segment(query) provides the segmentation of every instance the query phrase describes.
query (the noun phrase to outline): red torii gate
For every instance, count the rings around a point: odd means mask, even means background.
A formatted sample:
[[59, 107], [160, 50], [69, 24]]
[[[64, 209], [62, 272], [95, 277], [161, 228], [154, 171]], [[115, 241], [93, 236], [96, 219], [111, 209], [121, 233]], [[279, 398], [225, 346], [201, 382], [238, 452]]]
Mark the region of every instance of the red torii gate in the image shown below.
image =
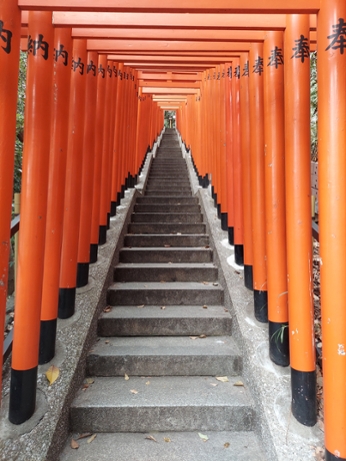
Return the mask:
[[[322, 301], [324, 391], [327, 459], [346, 459], [345, 171], [345, 84], [346, 5], [340, 0], [292, 0], [289, 6], [268, 0], [260, 6], [254, 0], [235, 1], [231, 8], [226, 0], [197, 2], [176, 0], [173, 7], [160, 2], [93, 0], [0, 0], [0, 207], [3, 218], [0, 227], [0, 324], [6, 300], [13, 159], [7, 154], [14, 151], [16, 80], [20, 33], [39, 37], [44, 28], [45, 41], [53, 46], [52, 10], [57, 43], [63, 43], [71, 54], [73, 43], [67, 44], [70, 29], [61, 42], [60, 25], [72, 27], [74, 55], [82, 57], [80, 62], [96, 62], [107, 71], [128, 75], [123, 88], [127, 97], [106, 79], [97, 90], [93, 81], [73, 81], [79, 77], [61, 67], [61, 97], [74, 91], [77, 105], [71, 104], [70, 111], [76, 111], [75, 121], [81, 120], [83, 85], [91, 85], [87, 95], [102, 112], [105, 95], [115, 95], [120, 104], [126, 102], [126, 113], [117, 118], [111, 108], [94, 120], [90, 108], [84, 123], [104, 120], [102, 171], [94, 172], [94, 180], [104, 178], [100, 209], [94, 210], [97, 238], [105, 238], [109, 197], [115, 205], [126, 180], [131, 182], [142, 160], [138, 157], [157, 136], [159, 112], [145, 91], [159, 95], [160, 84], [140, 89], [140, 98], [151, 113], [156, 112], [145, 127], [151, 133], [147, 137], [140, 122], [130, 128], [135, 131], [136, 157], [126, 164], [124, 154], [117, 164], [107, 145], [110, 126], [115, 126], [116, 137], [112, 140], [115, 153], [125, 138], [125, 117], [138, 117], [145, 107], [138, 104], [128, 80], [139, 83], [135, 72], [142, 71], [142, 81], [149, 69], [196, 71], [200, 88], [187, 85], [185, 92], [172, 82], [165, 94], [187, 94], [178, 112], [178, 125], [186, 143], [190, 144], [202, 174], [211, 173], [221, 217], [240, 209], [229, 205], [235, 201], [240, 184], [227, 191], [225, 167], [228, 157], [221, 147], [212, 142], [212, 134], [226, 139], [228, 127], [219, 133], [217, 122], [222, 125], [232, 118], [233, 127], [240, 113], [241, 138], [239, 141], [243, 160], [248, 161], [251, 153], [251, 170], [242, 172], [244, 211], [244, 239], [236, 240], [240, 217], [227, 222], [236, 244], [245, 244], [245, 266], [253, 266], [256, 310], [266, 301], [268, 278], [269, 323], [277, 333], [277, 326], [287, 324], [286, 306], [284, 233], [287, 232], [288, 284], [290, 352], [292, 365], [293, 414], [305, 424], [314, 424], [314, 344], [313, 345], [309, 160], [308, 58], [304, 62], [304, 51], [298, 57], [303, 59], [285, 59], [285, 85], [282, 87], [282, 66], [263, 66], [263, 72], [252, 73], [246, 89], [245, 76], [240, 76], [241, 88], [237, 88], [235, 78], [225, 88], [208, 80], [209, 72], [225, 72], [225, 62], [243, 70], [249, 60], [249, 69], [256, 69], [260, 57], [267, 63], [273, 49], [285, 49], [284, 55], [294, 57], [293, 51], [300, 36], [315, 41], [317, 28], [318, 75], [319, 76], [319, 203], [320, 203], [321, 299]], [[47, 101], [52, 91], [48, 75], [53, 72], [52, 60], [30, 55], [23, 169], [22, 250], [16, 303], [16, 330], [13, 351], [13, 415], [18, 411], [20, 422], [34, 411], [34, 400], [25, 409], [18, 396], [24, 387], [29, 395], [35, 395], [42, 287], [45, 252], [32, 243], [42, 243], [46, 234], [46, 209], [48, 223], [50, 208], [47, 204], [50, 119]], [[146, 40], [137, 29], [137, 37], [141, 42], [130, 41], [126, 32], [122, 41], [103, 28], [118, 25], [136, 28], [151, 16], [156, 26], [172, 31], [173, 43], [161, 41], [153, 30]], [[224, 39], [206, 43], [196, 40], [196, 32], [183, 29], [178, 40], [176, 29], [198, 26], [206, 34], [199, 39], [209, 41], [208, 28], [229, 27], [238, 39], [224, 33]], [[232, 114], [222, 112], [227, 87], [234, 100], [239, 97], [250, 104], [232, 105]], [[285, 143], [287, 213], [277, 205], [282, 204], [284, 191], [279, 183], [284, 174], [282, 143]], [[81, 265], [82, 276], [87, 262], [81, 248], [74, 260]], [[34, 13], [25, 14], [29, 30], [21, 30], [21, 10]], [[64, 238], [70, 235], [77, 245], [82, 235], [64, 229]], [[74, 134], [78, 127], [56, 127], [56, 137], [60, 130]], [[63, 149], [78, 149], [72, 135]], [[236, 152], [233, 148], [229, 164], [236, 171]], [[270, 31], [286, 30], [285, 42]], [[64, 294], [70, 304], [71, 293], [69, 280]], [[91, 35], [85, 27], [97, 25], [100, 28]], [[206, 97], [218, 96], [214, 108]], [[197, 115], [200, 125], [193, 127], [190, 120]], [[254, 206], [249, 216], [250, 187]], [[61, 107], [54, 113], [62, 124]], [[253, 253], [246, 261], [252, 243], [245, 243], [254, 240]], [[70, 182], [78, 162], [70, 167]], [[73, 193], [77, 209], [83, 205]], [[211, 125], [210, 135], [201, 129]], [[255, 231], [249, 234], [249, 218]], [[270, 297], [281, 295], [279, 304]], [[26, 309], [28, 296], [33, 310]], [[211, 159], [206, 156], [207, 147], [213, 154]], [[95, 237], [89, 239], [95, 251]], [[106, 171], [111, 167], [112, 181]], [[87, 168], [80, 177], [91, 173]]]

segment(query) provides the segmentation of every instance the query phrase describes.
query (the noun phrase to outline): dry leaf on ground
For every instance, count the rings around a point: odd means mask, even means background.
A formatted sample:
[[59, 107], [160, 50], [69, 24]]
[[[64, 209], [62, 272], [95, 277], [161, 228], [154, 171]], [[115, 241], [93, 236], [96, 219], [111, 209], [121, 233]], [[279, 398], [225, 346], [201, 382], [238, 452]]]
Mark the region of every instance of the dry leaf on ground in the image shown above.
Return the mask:
[[77, 440], [89, 437], [93, 434], [89, 432], [88, 433], [84, 433], [79, 435], [76, 439]]
[[151, 435], [147, 436], [144, 438], [155, 442], [158, 443], [156, 439]]
[[202, 335], [199, 335], [199, 338], [203, 339], [207, 337], [208, 336], [204, 334], [200, 334]]
[[139, 308], [144, 308], [145, 307], [144, 303], [143, 305], [136, 306]]
[[88, 444], [92, 443], [97, 436], [97, 434], [93, 434], [87, 441]]
[[165, 437], [164, 440], [164, 441], [168, 443], [172, 441], [171, 440], [169, 437]]
[[224, 383], [227, 382], [229, 382], [229, 380], [227, 376], [222, 376], [224, 377], [216, 377], [216, 381], [217, 380]]
[[51, 386], [58, 378], [60, 373], [59, 368], [58, 368], [54, 365], [52, 365], [47, 371], [45, 375]]
[[107, 306], [107, 307], [103, 309], [104, 314], [105, 313], [109, 313], [112, 309], [112, 307], [111, 306]]
[[72, 449], [78, 449], [79, 447], [79, 445], [77, 441], [73, 439], [71, 439], [71, 441], [70, 445]]
[[166, 306], [161, 306], [161, 309], [164, 310], [166, 309]]
[[88, 383], [89, 385], [94, 383], [94, 379], [92, 378], [87, 378], [86, 381], [87, 385]]
[[207, 309], [209, 307], [207, 305], [203, 305], [203, 309]]
[[230, 446], [230, 442], [229, 444], [228, 442], [224, 444], [224, 448], [228, 448]]
[[198, 433], [199, 437], [205, 442], [208, 440], [209, 440], [208, 436], [201, 433]]
[[129, 391], [133, 394], [138, 394], [138, 391], [134, 389], [133, 389]]
[[190, 336], [189, 338], [193, 340], [195, 340], [199, 338], [196, 336]]
[[128, 375], [125, 373], [124, 378], [126, 381], [130, 379]]
[[234, 383], [233, 386], [243, 387], [244, 385], [244, 383], [242, 381], [238, 381]]

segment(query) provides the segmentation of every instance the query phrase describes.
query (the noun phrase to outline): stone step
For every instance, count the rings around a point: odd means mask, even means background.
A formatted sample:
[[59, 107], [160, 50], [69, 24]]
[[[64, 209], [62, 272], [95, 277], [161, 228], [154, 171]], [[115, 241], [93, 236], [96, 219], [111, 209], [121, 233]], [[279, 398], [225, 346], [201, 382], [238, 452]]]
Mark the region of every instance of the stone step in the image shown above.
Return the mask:
[[[220, 432], [204, 431], [203, 434], [209, 438], [205, 444], [197, 432], [188, 432], [182, 433], [178, 432], [132, 433], [99, 433], [92, 443], [88, 443], [88, 437], [78, 440], [79, 450], [72, 450], [70, 446], [72, 438], [78, 438], [77, 433], [70, 436], [59, 461], [74, 461], [78, 460], [89, 461], [111, 461], [115, 459], [111, 454], [116, 453], [116, 461], [248, 461], [252, 460], [263, 461], [267, 459], [263, 454], [256, 436], [251, 432]], [[153, 436], [157, 443], [149, 438]]]
[[[242, 371], [242, 361], [239, 350], [231, 336], [216, 336], [193, 339], [187, 336], [162, 336], [146, 337], [142, 336], [138, 338], [134, 337], [100, 337], [87, 357], [87, 375], [92, 376], [131, 376], [238, 376]], [[202, 330], [200, 335], [206, 335]]]
[[113, 307], [107, 312], [103, 312], [98, 321], [98, 335], [101, 336], [169, 336], [199, 336], [203, 332], [208, 336], [219, 336], [231, 334], [232, 320], [230, 315], [227, 309], [220, 305], [208, 305], [206, 308], [201, 305], [167, 305], [164, 310], [162, 305], [147, 305], [140, 308], [136, 306], [119, 306]]
[[114, 281], [123, 282], [136, 281], [140, 282], [145, 281], [152, 281], [159, 282], [163, 281], [170, 282], [192, 282], [198, 280], [212, 282], [216, 282], [218, 274], [217, 267], [210, 263], [204, 263], [200, 264], [192, 263], [174, 263], [170, 264], [164, 263], [136, 263], [120, 263], [115, 267], [114, 276]]
[[210, 248], [191, 247], [189, 248], [173, 248], [151, 247], [147, 248], [143, 247], [135, 248], [129, 248], [125, 247], [120, 250], [119, 261], [123, 263], [208, 263], [212, 262], [213, 254]]
[[212, 377], [188, 377], [184, 376], [156, 377], [130, 377], [129, 381], [121, 377], [95, 377], [93, 383], [84, 391], [80, 390], [71, 406], [70, 415], [71, 430], [82, 433], [91, 432], [137, 432], [170, 431], [252, 431], [254, 424], [254, 413], [250, 396], [244, 387], [235, 385], [241, 378], [228, 376], [229, 382], [220, 382]]
[[166, 180], [164, 180], [157, 178], [159, 179], [152, 179], [148, 181], [147, 186], [148, 187], [153, 187], [155, 186], [160, 188], [162, 187], [166, 187], [170, 189], [180, 188], [191, 189], [189, 181], [179, 181], [170, 179]]
[[128, 233], [133, 234], [154, 234], [152, 233], [161, 234], [193, 234], [200, 233], [202, 234], [206, 232], [206, 225], [203, 223], [196, 224], [184, 223], [183, 224], [179, 223], [130, 223], [128, 226]]
[[206, 234], [176, 235], [170, 234], [148, 234], [144, 235], [138, 234], [140, 235], [125, 235], [124, 242], [124, 246], [129, 247], [165, 247], [169, 246], [174, 247], [209, 247], [209, 236]]
[[[177, 189], [177, 187], [164, 187], [166, 186], [161, 184], [159, 185], [148, 185], [145, 190], [145, 192], [146, 196], [149, 192], [154, 191], [162, 195], [166, 195], [170, 193], [170, 192], [175, 193], [176, 193]], [[192, 194], [191, 187], [189, 186], [182, 186], [178, 188], [179, 192], [179, 194], [187, 195], [187, 196]]]
[[163, 204], [136, 204], [134, 208], [134, 213], [152, 213], [150, 212], [160, 213], [164, 212], [169, 213], [176, 213], [180, 212], [189, 213], [201, 213], [200, 206], [198, 205], [185, 205], [181, 204], [177, 205]]
[[210, 284], [206, 285], [196, 282], [166, 282], [162, 283], [156, 282], [126, 282], [128, 283], [114, 282], [109, 288], [107, 294], [107, 303], [112, 306], [129, 305], [141, 306], [150, 305], [159, 305], [163, 306], [170, 305], [218, 305], [223, 303], [223, 290], [219, 285], [215, 286]]
[[[157, 196], [157, 197], [161, 196], [165, 196], [167, 195], [167, 191], [165, 189], [159, 190], [161, 189], [151, 189], [149, 190], [145, 190], [144, 194], [147, 196]], [[174, 193], [175, 196], [184, 196], [188, 195], [186, 191], [182, 190], [175, 190]], [[189, 193], [191, 194], [191, 190]]]
[[131, 222], [138, 222], [147, 223], [145, 222], [154, 223], [199, 223], [203, 222], [203, 215], [200, 213], [165, 213], [133, 213], [131, 216]]
[[162, 203], [169, 204], [183, 204], [181, 205], [194, 204], [199, 205], [198, 198], [189, 196], [190, 197], [185, 197], [170, 195], [169, 197], [168, 195], [164, 197], [147, 197], [143, 196], [141, 197], [137, 197], [136, 202], [138, 204], [164, 204]]

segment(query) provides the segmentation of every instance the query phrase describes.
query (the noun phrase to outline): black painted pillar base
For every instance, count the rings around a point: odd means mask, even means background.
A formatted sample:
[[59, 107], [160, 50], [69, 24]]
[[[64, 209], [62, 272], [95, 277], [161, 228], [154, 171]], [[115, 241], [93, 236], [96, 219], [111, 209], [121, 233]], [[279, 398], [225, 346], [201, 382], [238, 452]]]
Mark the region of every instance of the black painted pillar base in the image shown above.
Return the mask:
[[19, 370], [11, 369], [10, 397], [9, 406], [9, 421], [13, 424], [18, 425], [27, 421], [34, 414], [36, 403], [37, 373], [39, 367], [35, 367], [27, 370]]
[[344, 458], [338, 457], [331, 453], [326, 449], [325, 452], [325, 457], [326, 461], [346, 461], [346, 458]]
[[203, 179], [203, 188], [208, 188], [209, 184], [209, 181], [208, 174], [206, 174]]
[[118, 192], [117, 195], [117, 202], [116, 202], [119, 206], [121, 202], [121, 200], [122, 196], [121, 198], [121, 192]]
[[237, 244], [235, 244], [234, 247], [235, 263], [240, 266], [243, 266], [244, 264], [244, 249], [243, 245]]
[[138, 175], [137, 173], [134, 177], [134, 186], [137, 185], [138, 181]]
[[309, 372], [299, 371], [291, 368], [291, 372], [292, 412], [293, 416], [303, 425], [311, 427], [315, 425], [317, 421], [317, 412], [316, 389], [316, 372], [314, 371]]
[[217, 209], [217, 213], [218, 219], [222, 220], [221, 219], [221, 204], [218, 204], [216, 205]]
[[214, 190], [214, 186], [211, 186], [211, 196], [214, 200], [215, 195]]
[[214, 207], [217, 207], [217, 193], [214, 193]]
[[226, 213], [221, 213], [221, 228], [223, 231], [227, 231], [228, 229], [228, 214]]
[[279, 323], [269, 321], [269, 355], [271, 359], [275, 364], [280, 366], [285, 367], [289, 366], [290, 362], [289, 353], [289, 330], [287, 322]]
[[268, 312], [267, 295], [267, 291], [264, 291], [254, 290], [254, 309], [255, 317], [259, 322], [263, 323], [267, 323], [268, 321]]
[[41, 365], [50, 362], [54, 358], [55, 354], [56, 332], [57, 322], [57, 318], [52, 320], [41, 320], [40, 327], [40, 332], [39, 355], [39, 364]]
[[252, 291], [253, 291], [253, 266], [251, 265], [244, 265], [244, 283], [246, 288]]
[[121, 198], [124, 198], [125, 194], [126, 187], [127, 186], [123, 185], [121, 187], [121, 191], [120, 195], [121, 193]]
[[201, 175], [198, 175], [198, 181], [199, 185], [203, 187], [203, 179]]
[[228, 241], [231, 246], [234, 246], [234, 227], [228, 227]]
[[77, 263], [77, 288], [80, 288], [85, 286], [88, 284], [89, 272], [89, 263]]
[[110, 228], [110, 214], [108, 211], [107, 216], [107, 230], [111, 229]]
[[75, 304], [76, 288], [75, 287], [71, 288], [60, 288], [59, 291], [58, 319], [65, 319], [69, 318], [73, 316], [75, 311]]
[[90, 263], [92, 264], [97, 262], [98, 258], [98, 244], [91, 244], [90, 247]]
[[98, 244], [101, 245], [105, 244], [107, 241], [107, 226], [105, 225], [101, 225], [103, 226], [99, 226], [99, 240]]
[[116, 212], [117, 202], [113, 201], [111, 203], [110, 217], [111, 215], [112, 217], [116, 215]]

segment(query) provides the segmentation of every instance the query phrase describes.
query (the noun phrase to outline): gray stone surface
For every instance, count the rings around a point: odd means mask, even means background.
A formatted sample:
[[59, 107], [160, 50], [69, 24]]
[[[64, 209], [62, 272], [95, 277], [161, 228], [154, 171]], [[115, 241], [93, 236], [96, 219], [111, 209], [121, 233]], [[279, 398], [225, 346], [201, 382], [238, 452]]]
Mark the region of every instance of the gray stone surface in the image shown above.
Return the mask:
[[158, 376], [212, 376], [219, 375], [236, 376], [241, 373], [241, 360], [240, 353], [233, 339], [228, 336], [216, 336], [204, 338], [171, 336], [165, 337], [157, 337], [118, 337], [108, 338], [100, 337], [98, 341], [93, 347], [87, 358], [87, 373], [91, 376], [125, 376], [123, 374], [141, 376], [145, 375]]
[[212, 252], [209, 248], [194, 247], [188, 248], [173, 248], [175, 247], [164, 248], [160, 247], [140, 248], [131, 247], [133, 248], [123, 248], [120, 252], [120, 261], [126, 263], [145, 263], [143, 262], [152, 263], [184, 263], [182, 262], [191, 263], [204, 263], [211, 262], [213, 257]]
[[162, 223], [167, 222], [176, 223], [174, 222], [181, 223], [198, 223], [202, 222], [202, 213], [172, 213], [168, 211], [164, 213], [157, 213], [159, 212], [151, 213], [134, 213], [132, 216], [132, 222], [145, 222]]
[[212, 263], [171, 263], [168, 268], [166, 263], [120, 263], [115, 267], [114, 277], [114, 281], [137, 281], [176, 282], [174, 281], [184, 282], [200, 280], [203, 281], [217, 281], [217, 267]]
[[167, 195], [164, 197], [150, 197], [146, 196], [138, 197], [137, 199], [137, 203], [140, 204], [150, 204], [154, 203], [167, 204], [193, 204], [198, 205], [199, 201], [197, 197], [175, 197], [175, 196], [171, 194], [172, 195]]
[[175, 213], [179, 212], [190, 213], [200, 213], [201, 211], [199, 205], [185, 205], [181, 204], [177, 205], [161, 204], [139, 204], [135, 206], [134, 210], [136, 214], [137, 213], [151, 212], [160, 213], [164, 212], [167, 213]]
[[[247, 432], [216, 432], [204, 431], [202, 435], [208, 436], [207, 443], [203, 441], [197, 432], [187, 433], [168, 432], [99, 434], [91, 444], [87, 442], [90, 437], [78, 440], [79, 448], [75, 450], [71, 448], [69, 443], [63, 451], [60, 461], [180, 461], [267, 461], [254, 434]], [[76, 439], [79, 435], [74, 433], [72, 437]], [[153, 436], [156, 442], [149, 438]]]
[[71, 407], [70, 415], [72, 431], [85, 432], [132, 432], [173, 430], [178, 431], [210, 430], [219, 431], [227, 430], [234, 431], [252, 430], [254, 417], [250, 395], [244, 387], [233, 385], [241, 379], [237, 377], [229, 377], [229, 382], [222, 383], [211, 377], [132, 377], [127, 381], [123, 378], [103, 378], [95, 377], [94, 382], [84, 391], [79, 392]]
[[128, 282], [124, 283], [116, 282], [111, 285], [108, 290], [107, 299], [108, 304], [113, 305], [146, 305], [159, 304], [164, 305], [213, 304], [223, 304], [223, 291], [221, 287], [210, 284], [206, 285], [202, 283], [190, 282], [166, 282], [162, 283], [154, 282]]
[[98, 334], [101, 336], [120, 336], [179, 335], [179, 336], [186, 335], [197, 336], [204, 332], [207, 336], [216, 335], [225, 335], [231, 333], [232, 321], [230, 314], [223, 306], [208, 305], [206, 310], [202, 305], [198, 306], [193, 305], [189, 306], [165, 306], [165, 310], [159, 305], [153, 306], [147, 305], [142, 308], [127, 306], [123, 306], [113, 307], [111, 311], [101, 315], [98, 324]]
[[154, 223], [130, 223], [128, 226], [128, 233], [137, 234], [151, 234], [155, 233], [170, 234], [168, 233], [177, 234], [197, 234], [195, 233], [206, 234], [206, 225], [203, 223], [198, 224], [180, 223], [162, 223], [158, 226]]
[[198, 247], [207, 247], [209, 244], [209, 236], [205, 234], [178, 235], [168, 234], [149, 234], [145, 235], [142, 234], [138, 235], [126, 235], [124, 241], [124, 245], [128, 247], [164, 247], [165, 245], [169, 245], [173, 247], [185, 247], [189, 246]]

